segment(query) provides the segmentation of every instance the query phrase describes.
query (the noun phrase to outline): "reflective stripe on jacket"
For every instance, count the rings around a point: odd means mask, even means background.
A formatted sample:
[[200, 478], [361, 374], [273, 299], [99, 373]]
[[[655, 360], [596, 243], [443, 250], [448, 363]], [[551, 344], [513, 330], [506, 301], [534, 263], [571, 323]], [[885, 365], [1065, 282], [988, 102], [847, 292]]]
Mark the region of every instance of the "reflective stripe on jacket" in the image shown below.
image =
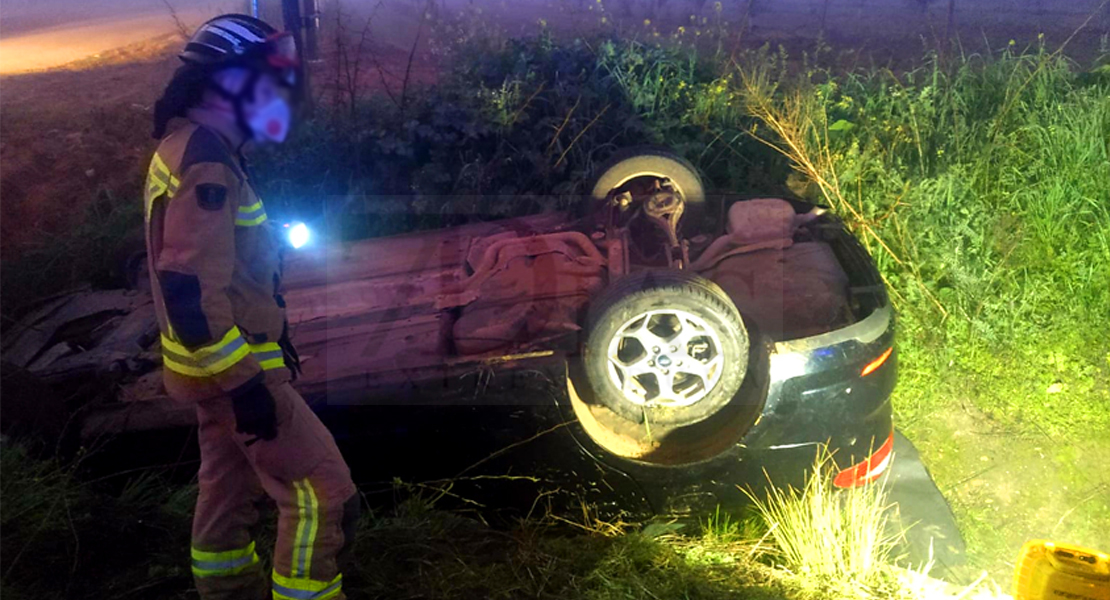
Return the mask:
[[235, 390], [270, 371], [283, 380], [288, 378], [277, 342], [282, 334], [285, 316], [276, 296], [280, 293], [280, 243], [263, 205], [251, 186], [238, 155], [218, 133], [192, 122], [170, 133], [161, 142], [151, 162], [144, 195], [149, 270], [162, 339], [165, 385], [171, 396], [188, 400], [198, 400]]

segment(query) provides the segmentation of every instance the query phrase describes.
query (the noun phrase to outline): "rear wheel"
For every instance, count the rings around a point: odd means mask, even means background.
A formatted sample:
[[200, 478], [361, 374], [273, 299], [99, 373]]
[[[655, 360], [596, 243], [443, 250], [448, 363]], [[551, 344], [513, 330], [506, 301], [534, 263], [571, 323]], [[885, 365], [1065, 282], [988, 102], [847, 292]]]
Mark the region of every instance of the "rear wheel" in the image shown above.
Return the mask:
[[590, 310], [589, 332], [582, 354], [582, 364], [593, 398], [627, 420], [674, 426], [685, 426], [708, 419], [728, 404], [738, 392], [747, 372], [750, 341], [743, 319], [733, 303], [716, 284], [691, 273], [671, 270], [651, 270], [632, 274], [617, 281], [599, 297]]
[[683, 222], [695, 225], [700, 223], [705, 213], [705, 196], [704, 187], [695, 167], [688, 161], [674, 153], [664, 149], [652, 147], [635, 147], [618, 152], [598, 168], [588, 187], [592, 206], [609, 201], [614, 195], [627, 192], [633, 197], [649, 194], [659, 186], [674, 192], [684, 202]]

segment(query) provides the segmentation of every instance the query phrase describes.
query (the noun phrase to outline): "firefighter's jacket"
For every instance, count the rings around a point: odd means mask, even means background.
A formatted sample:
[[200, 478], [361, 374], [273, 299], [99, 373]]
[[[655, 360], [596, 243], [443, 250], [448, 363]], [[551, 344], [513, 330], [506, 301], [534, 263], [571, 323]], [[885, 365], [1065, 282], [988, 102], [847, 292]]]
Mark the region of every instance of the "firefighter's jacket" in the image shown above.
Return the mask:
[[191, 122], [163, 138], [150, 164], [144, 197], [148, 262], [161, 339], [165, 387], [172, 397], [183, 400], [199, 400], [233, 393], [259, 381], [289, 379], [279, 342], [286, 321], [281, 292], [281, 243], [259, 197], [254, 192], [240, 157], [217, 132]]

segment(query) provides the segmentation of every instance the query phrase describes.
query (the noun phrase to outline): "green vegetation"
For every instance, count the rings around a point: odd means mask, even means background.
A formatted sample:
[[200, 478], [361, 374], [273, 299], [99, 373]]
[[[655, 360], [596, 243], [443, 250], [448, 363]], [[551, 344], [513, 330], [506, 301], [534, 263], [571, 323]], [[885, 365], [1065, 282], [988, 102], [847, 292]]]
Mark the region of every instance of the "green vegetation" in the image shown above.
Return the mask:
[[[779, 190], [789, 170], [785, 162], [744, 133], [741, 113], [721, 111], [727, 90], [708, 62], [656, 46], [615, 40], [557, 42], [547, 33], [533, 39], [498, 42], [480, 39], [458, 49], [456, 63], [437, 85], [406, 93], [403, 103], [397, 91], [350, 103], [349, 83], [336, 84], [330, 88], [339, 108], [319, 111], [315, 119], [298, 130], [294, 143], [272, 150], [259, 162], [258, 171], [268, 203], [297, 214], [329, 214], [346, 237], [363, 237], [564, 208], [580, 199], [590, 171], [618, 148], [661, 143], [692, 156], [721, 188]], [[722, 131], [722, 120], [736, 121]]]
[[[25, 80], [5, 78], [6, 91], [0, 125], [4, 132], [2, 191], [4, 210], [0, 286], [4, 291], [0, 310], [5, 326], [26, 307], [52, 294], [90, 284], [108, 286], [122, 282], [121, 264], [127, 254], [143, 248], [141, 197], [147, 158], [154, 148], [148, 134], [150, 115], [139, 106], [120, 101], [88, 104], [80, 107], [59, 107], [49, 93], [35, 94], [34, 75]], [[47, 89], [54, 83], [48, 78], [38, 84]], [[32, 99], [23, 103], [15, 99], [22, 93]], [[65, 84], [66, 91], [84, 84]], [[121, 75], [110, 73], [113, 80]]]
[[141, 202], [125, 201], [104, 190], [91, 202], [83, 206], [84, 216], [74, 228], [59, 236], [52, 236], [21, 251], [18, 260], [6, 260], [0, 264], [0, 275], [5, 293], [4, 315], [14, 317], [11, 313], [51, 295], [88, 284], [110, 287], [122, 286], [126, 281], [123, 267], [129, 254], [143, 249]]
[[[937, 586], [917, 572], [890, 567], [887, 544], [840, 546], [833, 561], [825, 554], [794, 551], [816, 538], [849, 542], [847, 535], [857, 526], [865, 535], [885, 537], [886, 496], [881, 486], [839, 493], [825, 477], [817, 477], [803, 492], [776, 493], [761, 501], [759, 516], [740, 523], [721, 513], [709, 519], [700, 532], [679, 535], [673, 525], [650, 526], [638, 532], [626, 523], [601, 521], [585, 512], [578, 521], [561, 515], [529, 516], [508, 529], [494, 529], [476, 520], [436, 508], [432, 494], [414, 494], [400, 483], [395, 491], [403, 500], [387, 512], [366, 514], [359, 524], [343, 586], [351, 598], [577, 598], [595, 600], [678, 598], [721, 600], [733, 598], [807, 600], [822, 598], [928, 600], [940, 597]], [[193, 597], [186, 549], [195, 486], [170, 485], [151, 470], [121, 486], [78, 477], [76, 466], [38, 459], [21, 446], [5, 443], [0, 450], [4, 474], [0, 588], [5, 598], [69, 598], [75, 600], [112, 597], [175, 600]], [[261, 550], [273, 547], [272, 506], [262, 514], [271, 521], [256, 537]], [[842, 501], [859, 510], [841, 514], [836, 508]]]
[[851, 222], [880, 265], [900, 310], [902, 372], [894, 404], [900, 425], [915, 441], [956, 510], [975, 564], [1005, 578], [1023, 539], [1048, 536], [1104, 548], [1110, 544], [1109, 478], [1096, 457], [1110, 453], [1110, 336], [1105, 335], [1110, 297], [1110, 85], [1091, 77], [1077, 77], [1073, 63], [1043, 49], [1019, 55], [1007, 49], [997, 57], [968, 57], [949, 65], [929, 56], [923, 67], [901, 75], [883, 70], [844, 74], [813, 68], [800, 77], [782, 77], [773, 63], [757, 62], [737, 72], [738, 95], [764, 128], [752, 132], [791, 159], [808, 194], [834, 207]]
[[[109, 491], [102, 482], [86, 481], [78, 476], [82, 460], [67, 462], [38, 459], [27, 448], [5, 442], [0, 447], [0, 495], [3, 499], [0, 524], [4, 536], [0, 537], [0, 595], [15, 600], [43, 598], [96, 598], [128, 592], [130, 598], [153, 598], [164, 582], [189, 576], [188, 563], [182, 560], [182, 549], [188, 549], [191, 515], [196, 493], [194, 486], [169, 486], [151, 475], [138, 475]], [[179, 581], [176, 590], [186, 589]], [[174, 594], [165, 598], [184, 597]]]
[[[885, 489], [881, 486], [868, 486], [841, 493], [833, 486], [830, 476], [810, 477], [802, 491], [770, 487], [766, 498], [751, 497], [756, 510], [768, 526], [774, 525], [767, 533], [776, 548], [776, 553], [783, 562], [806, 576], [805, 581], [820, 588], [826, 596], [840, 597], [849, 596], [854, 589], [873, 589], [884, 584], [890, 572], [884, 567], [894, 562], [897, 537], [887, 526], [890, 507], [885, 500]], [[825, 473], [832, 467], [830, 456], [818, 459], [816, 472]]]

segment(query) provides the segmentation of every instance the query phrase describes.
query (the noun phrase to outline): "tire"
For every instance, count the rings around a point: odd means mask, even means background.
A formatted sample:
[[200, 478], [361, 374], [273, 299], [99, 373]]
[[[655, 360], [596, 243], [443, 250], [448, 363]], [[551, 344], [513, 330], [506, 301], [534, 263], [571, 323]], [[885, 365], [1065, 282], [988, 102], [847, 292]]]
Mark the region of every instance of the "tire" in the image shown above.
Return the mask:
[[737, 308], [722, 289], [713, 282], [685, 271], [651, 270], [634, 273], [616, 281], [594, 302], [589, 312], [587, 335], [581, 358], [586, 380], [595, 400], [627, 420], [670, 426], [687, 426], [710, 418], [733, 400], [745, 378], [749, 363], [750, 342], [749, 333]]
[[685, 203], [685, 207], [682, 223], [700, 224], [705, 215], [706, 198], [703, 183], [695, 167], [687, 160], [668, 150], [654, 147], [636, 147], [619, 151], [598, 168], [588, 187], [590, 198], [589, 206], [595, 206], [605, 201], [612, 190], [639, 176], [650, 175], [668, 178], [681, 193]]

